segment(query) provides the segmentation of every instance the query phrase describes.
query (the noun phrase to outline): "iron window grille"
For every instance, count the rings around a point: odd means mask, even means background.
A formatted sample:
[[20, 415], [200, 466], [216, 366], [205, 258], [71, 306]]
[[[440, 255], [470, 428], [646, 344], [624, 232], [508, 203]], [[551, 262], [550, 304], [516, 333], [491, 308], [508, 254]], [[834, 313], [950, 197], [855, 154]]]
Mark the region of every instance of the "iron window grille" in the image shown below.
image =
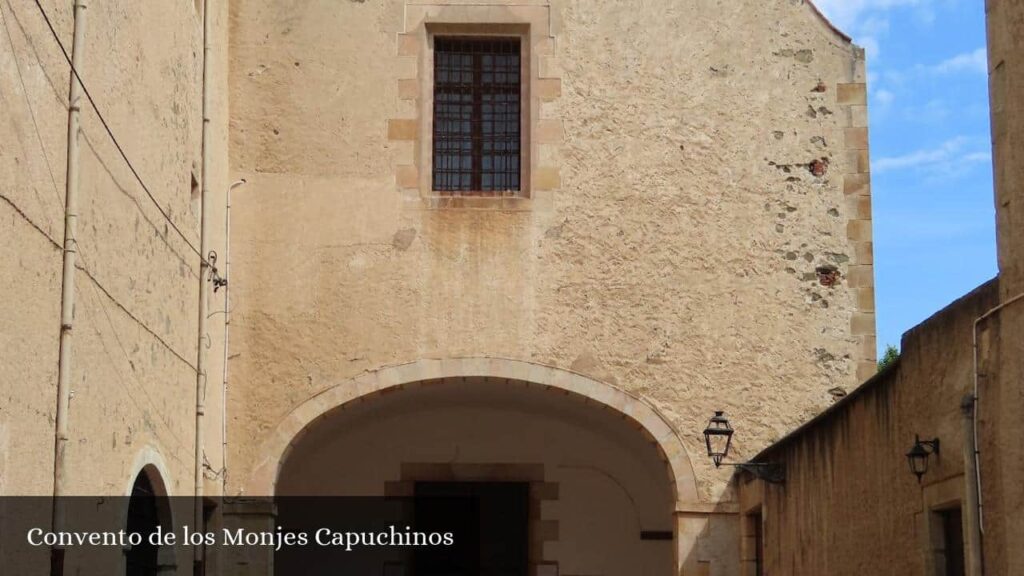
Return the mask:
[[514, 37], [453, 37], [434, 38], [433, 190], [446, 193], [498, 195], [518, 193], [521, 189], [521, 40]]

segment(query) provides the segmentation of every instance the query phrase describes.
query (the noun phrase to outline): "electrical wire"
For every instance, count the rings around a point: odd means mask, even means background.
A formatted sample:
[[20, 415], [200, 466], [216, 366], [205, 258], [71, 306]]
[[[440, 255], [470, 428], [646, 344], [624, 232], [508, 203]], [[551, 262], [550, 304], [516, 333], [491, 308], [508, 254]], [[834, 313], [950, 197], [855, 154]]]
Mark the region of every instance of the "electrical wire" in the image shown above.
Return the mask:
[[70, 68], [72, 73], [79, 83], [86, 97], [116, 149], [143, 190], [154, 205], [171, 227], [193, 252], [198, 255], [202, 263], [212, 268], [211, 264], [203, 254], [192, 243], [178, 227], [166, 211], [156, 199], [124, 151], [84, 82], [78, 71], [74, 66], [71, 58], [45, 10], [39, 0], [34, 1], [39, 10]]
[[[13, 42], [13, 37], [8, 26], [6, 15], [0, 6], [0, 22], [6, 34], [27, 106], [35, 131], [37, 141], [59, 206], [63, 211], [64, 205], [42, 137], [23, 77], [18, 57]], [[92, 282], [94, 289], [99, 289], [131, 319], [160, 343], [167, 350], [195, 373], [196, 367], [110, 293], [108, 289], [94, 276], [84, 256], [81, 252], [81, 246], [78, 246], [79, 255], [82, 260], [82, 264], [76, 267], [84, 273]], [[56, 248], [61, 249], [61, 245], [41, 229], [32, 221], [25, 217], [27, 221], [45, 235]], [[11, 9], [9, 1], [4, 0], [7, 7]], [[52, 223], [48, 219], [48, 223], [52, 228]], [[115, 337], [120, 341], [115, 332]]]
[[[48, 157], [36, 116], [24, 79], [20, 61], [14, 43], [13, 36], [9, 27], [7, 16], [0, 7], [0, 19], [4, 28], [19, 81], [25, 101], [42, 154], [58, 205], [63, 212], [64, 208], [64, 200], [61, 196], [51, 164]], [[46, 215], [48, 225], [52, 228], [53, 224], [48, 215]], [[9, 10], [13, 11], [9, 1], [4, 0]]]

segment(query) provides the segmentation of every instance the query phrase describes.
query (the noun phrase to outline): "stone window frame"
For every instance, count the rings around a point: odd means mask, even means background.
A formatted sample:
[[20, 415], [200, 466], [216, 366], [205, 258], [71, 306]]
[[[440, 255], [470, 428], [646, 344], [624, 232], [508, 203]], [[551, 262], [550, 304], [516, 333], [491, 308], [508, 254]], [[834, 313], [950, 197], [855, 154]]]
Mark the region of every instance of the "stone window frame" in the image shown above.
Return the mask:
[[[562, 123], [553, 104], [561, 95], [561, 74], [559, 64], [555, 56], [551, 7], [539, 4], [462, 4], [450, 1], [425, 4], [406, 3], [405, 31], [398, 34], [398, 89], [400, 118], [388, 119], [387, 138], [399, 148], [395, 169], [395, 180], [407, 209], [481, 209], [518, 210], [551, 209], [554, 191], [561, 187], [560, 171], [548, 158], [556, 157], [564, 136]], [[438, 36], [517, 36], [521, 38], [522, 96], [521, 161], [521, 190], [516, 195], [458, 195], [432, 190], [433, 106], [433, 39]]]
[[946, 537], [944, 513], [954, 510], [959, 510], [961, 514], [961, 524], [960, 528], [961, 540], [960, 544], [966, 571], [970, 567], [966, 564], [968, 547], [966, 539], [966, 518], [963, 514], [963, 502], [958, 500], [939, 507], [930, 509], [928, 515], [932, 569], [930, 573], [939, 576], [947, 576], [947, 551], [950, 547]]
[[925, 573], [938, 576], [945, 575], [945, 533], [940, 513], [955, 508], [960, 508], [962, 515], [961, 533], [963, 540], [962, 545], [967, 574], [971, 574], [970, 561], [971, 548], [969, 514], [966, 508], [967, 503], [964, 497], [964, 492], [966, 484], [964, 475], [956, 475], [924, 486], [922, 490], [922, 509], [917, 515], [921, 551], [924, 555]]

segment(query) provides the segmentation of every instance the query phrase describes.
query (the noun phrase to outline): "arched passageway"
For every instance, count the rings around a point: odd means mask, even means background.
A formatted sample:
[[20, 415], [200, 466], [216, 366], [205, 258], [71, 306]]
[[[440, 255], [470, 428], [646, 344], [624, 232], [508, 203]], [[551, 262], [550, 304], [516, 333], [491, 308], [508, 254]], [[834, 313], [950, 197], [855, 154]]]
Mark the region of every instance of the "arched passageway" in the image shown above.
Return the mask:
[[[677, 485], [662, 448], [637, 420], [580, 394], [511, 379], [460, 377], [415, 383], [336, 407], [306, 426], [281, 461], [275, 496], [409, 496], [426, 494], [471, 495], [479, 499], [481, 512], [473, 518], [480, 536], [477, 558], [447, 573], [489, 575], [482, 565], [493, 564], [494, 574], [545, 573], [544, 566], [564, 574], [648, 575], [667, 576], [675, 573], [674, 524]], [[421, 561], [403, 574], [430, 573]]]

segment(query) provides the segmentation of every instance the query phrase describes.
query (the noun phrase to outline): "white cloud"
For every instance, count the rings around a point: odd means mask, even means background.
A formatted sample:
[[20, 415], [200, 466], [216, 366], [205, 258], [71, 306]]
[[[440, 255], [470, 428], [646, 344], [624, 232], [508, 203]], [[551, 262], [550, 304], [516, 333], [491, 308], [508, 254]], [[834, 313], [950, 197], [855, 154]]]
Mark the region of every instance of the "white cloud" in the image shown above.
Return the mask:
[[947, 141], [937, 148], [916, 151], [902, 156], [884, 157], [872, 162], [872, 169], [876, 172], [883, 172], [896, 169], [913, 168], [940, 162], [947, 161], [963, 147], [965, 138], [959, 137]]
[[880, 89], [875, 92], [875, 98], [878, 103], [882, 106], [888, 106], [893, 102], [895, 98], [895, 94], [888, 90], [884, 89]]
[[925, 124], [936, 124], [944, 122], [949, 118], [952, 113], [950, 106], [942, 99], [934, 98], [924, 103], [906, 107], [903, 111], [903, 116], [907, 121]]
[[975, 153], [968, 154], [963, 157], [964, 161], [973, 163], [978, 162], [992, 162], [992, 157], [991, 152], [977, 152]]
[[987, 74], [988, 70], [988, 62], [987, 53], [985, 48], [979, 48], [970, 52], [957, 55], [933, 66], [928, 67], [928, 71], [937, 74], [947, 74], [963, 72], [972, 72], [976, 73]]
[[900, 7], [926, 7], [930, 0], [815, 0], [815, 4], [819, 7], [826, 16], [842, 29], [847, 30], [853, 30], [855, 26], [861, 23], [861, 18], [873, 12], [889, 10]]
[[935, 148], [918, 150], [904, 155], [880, 158], [872, 162], [872, 170], [877, 173], [882, 173], [895, 170], [904, 170], [909, 169], [930, 172], [934, 175], [944, 174], [950, 176], [959, 174], [969, 165], [991, 161], [991, 154], [987, 151], [976, 151], [964, 152], [965, 148], [972, 143], [971, 139], [962, 136], [948, 140]]
[[865, 49], [869, 62], [877, 62], [880, 57], [881, 40], [888, 35], [890, 24], [886, 11], [902, 7], [915, 7], [918, 12], [924, 11], [929, 3], [935, 0], [814, 0], [817, 7], [835, 24], [854, 38], [855, 42]]
[[877, 38], [873, 36], [860, 36], [857, 40], [858, 44], [863, 47], [869, 60], [873, 62], [878, 60], [880, 53], [880, 44]]
[[890, 22], [887, 17], [877, 16], [868, 16], [860, 23], [859, 28], [860, 33], [874, 37], [887, 34], [890, 28]]

